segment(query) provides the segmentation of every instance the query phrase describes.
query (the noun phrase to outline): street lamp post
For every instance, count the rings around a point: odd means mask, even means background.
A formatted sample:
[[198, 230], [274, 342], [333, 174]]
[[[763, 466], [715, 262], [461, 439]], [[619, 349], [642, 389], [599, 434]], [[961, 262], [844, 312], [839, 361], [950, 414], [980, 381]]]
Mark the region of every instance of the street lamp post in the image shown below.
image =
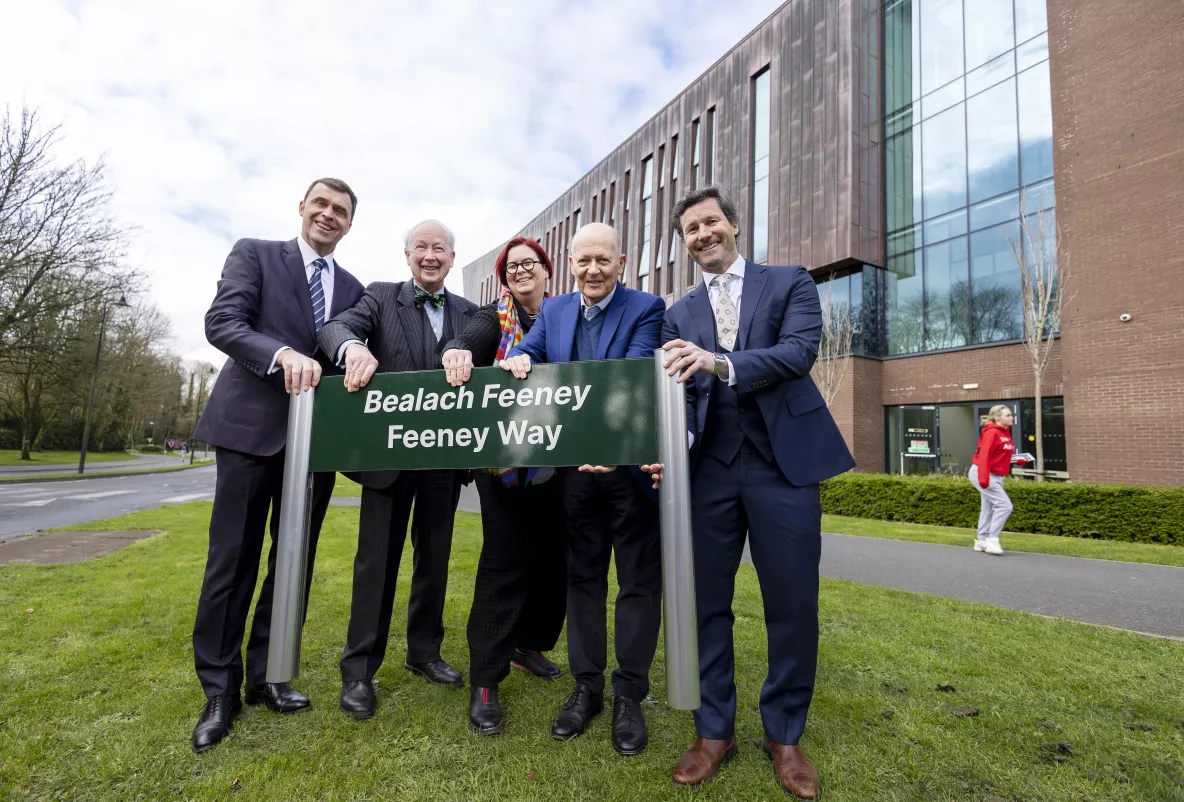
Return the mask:
[[[100, 327], [93, 367], [90, 389], [79, 461], [78, 472], [81, 476], [84, 472], [90, 432], [95, 394], [102, 347], [109, 306], [108, 297], [104, 294], [101, 310]], [[119, 300], [114, 305], [118, 307], [129, 307], [125, 296], [121, 292]]]

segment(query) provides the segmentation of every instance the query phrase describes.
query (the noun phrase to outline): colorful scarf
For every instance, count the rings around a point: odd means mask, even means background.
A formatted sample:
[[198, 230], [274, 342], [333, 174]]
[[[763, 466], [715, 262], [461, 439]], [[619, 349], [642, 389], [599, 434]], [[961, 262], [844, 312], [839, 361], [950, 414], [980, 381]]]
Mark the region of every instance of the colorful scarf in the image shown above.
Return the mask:
[[[505, 286], [499, 299], [497, 312], [501, 336], [495, 359], [496, 363], [505, 358], [507, 353], [520, 343], [524, 336], [524, 331], [519, 320], [517, 308], [509, 288]], [[489, 473], [499, 476], [504, 486], [508, 488], [521, 485], [540, 484], [551, 478], [554, 473], [554, 468], [492, 468]], [[549, 297], [549, 292], [544, 297]]]

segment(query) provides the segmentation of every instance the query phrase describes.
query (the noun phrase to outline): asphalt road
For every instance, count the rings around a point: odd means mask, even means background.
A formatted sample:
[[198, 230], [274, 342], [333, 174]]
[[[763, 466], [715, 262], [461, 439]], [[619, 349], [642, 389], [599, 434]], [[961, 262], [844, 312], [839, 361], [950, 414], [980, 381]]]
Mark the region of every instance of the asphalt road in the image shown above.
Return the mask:
[[[140, 470], [168, 466], [175, 466], [183, 463], [178, 455], [132, 455], [133, 459], [108, 462], [88, 462], [85, 474], [133, 470]], [[77, 471], [77, 462], [72, 463], [25, 465], [8, 465], [0, 466], [0, 476], [30, 476], [73, 473]]]
[[19, 483], [0, 483], [0, 541], [42, 529], [78, 524], [131, 512], [202, 499], [213, 499], [216, 467], [211, 465], [181, 471], [141, 475], [59, 481]]
[[[1184, 568], [1137, 564], [1013, 552], [997, 558], [961, 547], [823, 534], [822, 575], [878, 586], [931, 594], [1184, 640]], [[211, 466], [178, 472], [152, 475], [10, 485], [0, 484], [0, 541], [39, 529], [76, 524], [129, 512], [213, 497], [215, 468]], [[462, 491], [459, 509], [479, 513], [478, 496], [472, 484]], [[337, 498], [333, 505], [357, 507], [359, 498]]]

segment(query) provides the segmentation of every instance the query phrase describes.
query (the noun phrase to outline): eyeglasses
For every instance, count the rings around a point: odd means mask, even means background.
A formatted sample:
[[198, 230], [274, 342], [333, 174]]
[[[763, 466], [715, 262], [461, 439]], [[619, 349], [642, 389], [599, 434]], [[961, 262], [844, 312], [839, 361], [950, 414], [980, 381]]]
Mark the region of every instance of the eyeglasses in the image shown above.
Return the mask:
[[506, 272], [511, 275], [515, 274], [521, 270], [530, 272], [542, 264], [540, 260], [527, 259], [520, 262], [506, 264]]

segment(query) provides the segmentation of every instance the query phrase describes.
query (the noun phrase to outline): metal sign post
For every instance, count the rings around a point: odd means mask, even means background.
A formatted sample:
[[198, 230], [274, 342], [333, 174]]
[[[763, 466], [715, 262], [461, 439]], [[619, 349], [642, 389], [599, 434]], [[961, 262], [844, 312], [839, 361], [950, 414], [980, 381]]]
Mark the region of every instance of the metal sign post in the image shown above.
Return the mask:
[[659, 492], [659, 503], [663, 576], [663, 614], [667, 700], [670, 707], [681, 710], [695, 710], [701, 705], [700, 695], [693, 553], [691, 534], [688, 433], [686, 410], [686, 386], [668, 374], [662, 364], [666, 353], [658, 349], [655, 353], [655, 377], [657, 396], [657, 418], [659, 433], [659, 460], [664, 466]]
[[315, 388], [291, 396], [288, 422], [283, 485], [279, 524], [272, 618], [266, 675], [266, 683], [289, 682], [298, 675], [302, 624], [307, 600], [305, 596], [312, 484], [308, 473], [313, 416]]

